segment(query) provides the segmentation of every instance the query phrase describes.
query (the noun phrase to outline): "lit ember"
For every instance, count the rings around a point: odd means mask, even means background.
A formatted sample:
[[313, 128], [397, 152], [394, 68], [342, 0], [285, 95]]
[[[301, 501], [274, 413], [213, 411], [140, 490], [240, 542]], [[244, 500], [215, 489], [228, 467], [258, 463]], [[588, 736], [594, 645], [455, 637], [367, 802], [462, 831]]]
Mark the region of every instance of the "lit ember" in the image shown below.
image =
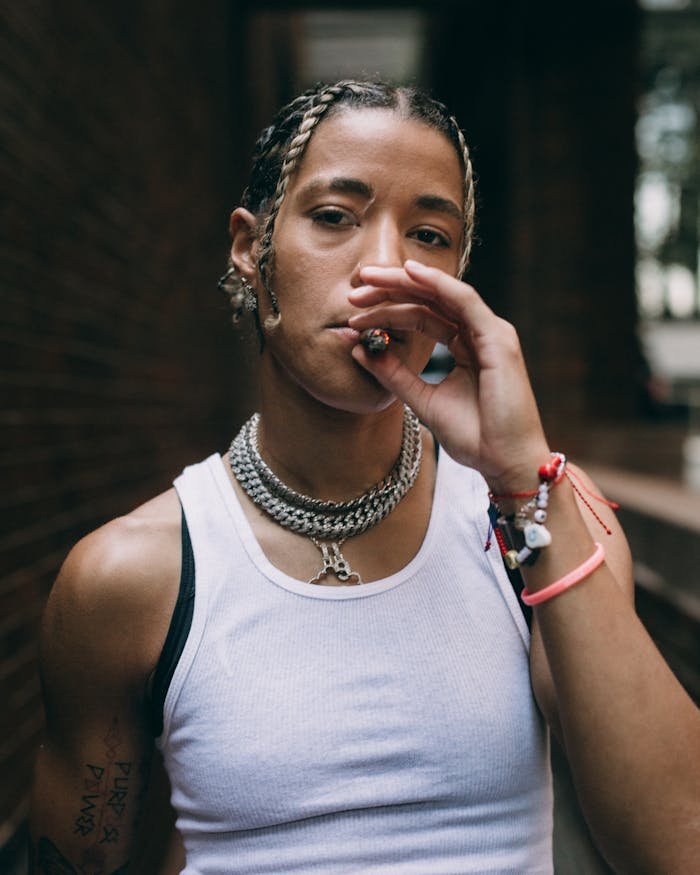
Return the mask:
[[390, 344], [391, 338], [389, 334], [386, 330], [378, 328], [371, 328], [363, 331], [360, 335], [360, 341], [370, 354], [375, 355], [385, 351]]

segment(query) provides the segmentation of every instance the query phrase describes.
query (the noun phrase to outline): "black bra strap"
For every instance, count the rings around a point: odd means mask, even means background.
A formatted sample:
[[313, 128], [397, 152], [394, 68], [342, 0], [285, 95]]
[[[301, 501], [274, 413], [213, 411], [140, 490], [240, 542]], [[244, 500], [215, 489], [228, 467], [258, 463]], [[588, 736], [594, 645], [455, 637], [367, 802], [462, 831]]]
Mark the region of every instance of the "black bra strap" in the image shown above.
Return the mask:
[[[526, 621], [529, 630], [531, 629], [532, 621], [532, 608], [525, 604], [520, 597], [525, 586], [523, 578], [519, 569], [510, 569], [504, 561], [504, 567], [505, 569], [521, 610]], [[498, 524], [499, 514], [498, 510], [494, 504], [490, 502], [488, 512], [490, 523], [494, 530], [498, 527], [505, 537], [506, 534]]]
[[150, 703], [152, 732], [155, 737], [159, 736], [163, 729], [163, 708], [169, 686], [185, 645], [191, 626], [194, 606], [195, 584], [195, 566], [193, 550], [185, 516], [183, 510], [181, 524], [182, 559], [179, 592], [167, 635], [153, 678]]

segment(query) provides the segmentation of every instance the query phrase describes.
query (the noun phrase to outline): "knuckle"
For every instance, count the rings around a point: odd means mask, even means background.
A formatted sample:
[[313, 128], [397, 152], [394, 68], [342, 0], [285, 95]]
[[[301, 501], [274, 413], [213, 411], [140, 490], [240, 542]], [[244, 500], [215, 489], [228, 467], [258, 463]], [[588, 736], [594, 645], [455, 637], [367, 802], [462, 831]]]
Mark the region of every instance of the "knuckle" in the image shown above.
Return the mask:
[[520, 350], [520, 343], [517, 331], [513, 324], [502, 318], [498, 317], [497, 324], [499, 336], [505, 348], [515, 354], [519, 354]]

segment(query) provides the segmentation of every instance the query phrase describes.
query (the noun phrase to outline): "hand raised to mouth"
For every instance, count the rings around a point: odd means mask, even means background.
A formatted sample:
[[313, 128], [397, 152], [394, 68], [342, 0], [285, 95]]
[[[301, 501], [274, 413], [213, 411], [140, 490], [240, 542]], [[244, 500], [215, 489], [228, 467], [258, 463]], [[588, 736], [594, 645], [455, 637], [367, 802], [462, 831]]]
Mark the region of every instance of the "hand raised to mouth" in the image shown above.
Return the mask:
[[488, 307], [475, 289], [444, 271], [409, 260], [400, 268], [363, 267], [360, 279], [366, 284], [351, 291], [348, 297], [353, 306], [365, 311], [349, 318], [348, 325], [360, 331], [380, 325], [387, 334], [395, 330], [417, 333], [446, 344], [455, 361], [455, 367], [444, 381], [437, 385], [427, 384], [414, 369], [394, 355], [391, 347], [381, 355], [369, 354], [364, 344], [356, 344], [351, 355], [383, 385], [411, 407], [456, 461], [477, 468], [490, 484], [519, 479], [522, 471], [536, 470], [539, 459], [548, 457], [548, 448], [515, 330]]

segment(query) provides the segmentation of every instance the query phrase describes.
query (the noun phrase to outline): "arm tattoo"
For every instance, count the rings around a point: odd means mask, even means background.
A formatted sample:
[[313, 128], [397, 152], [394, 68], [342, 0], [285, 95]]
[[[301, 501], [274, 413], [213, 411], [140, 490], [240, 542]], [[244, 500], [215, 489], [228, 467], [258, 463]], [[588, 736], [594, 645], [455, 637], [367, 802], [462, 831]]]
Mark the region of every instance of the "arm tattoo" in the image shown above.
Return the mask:
[[[102, 758], [84, 764], [78, 811], [73, 822], [73, 834], [83, 849], [76, 852], [80, 862], [70, 862], [49, 838], [43, 836], [39, 839], [35, 853], [30, 854], [30, 871], [40, 875], [126, 875], [128, 862], [113, 870], [107, 868], [108, 861], [117, 849], [110, 850], [109, 845], [118, 846], [121, 840], [131, 841], [135, 816], [133, 810], [139, 796], [139, 770], [134, 767], [132, 776], [132, 761], [124, 757], [124, 740], [116, 717], [102, 739], [104, 746]], [[135, 776], [135, 789], [131, 780]]]
[[75, 819], [73, 833], [83, 838], [90, 837], [99, 844], [117, 844], [124, 827], [123, 817], [130, 799], [130, 781], [132, 770], [132, 761], [120, 758], [120, 748], [123, 742], [118, 722], [115, 718], [103, 740], [105, 745], [104, 759], [99, 763], [86, 763], [83, 781], [83, 792], [80, 799], [79, 812]]

